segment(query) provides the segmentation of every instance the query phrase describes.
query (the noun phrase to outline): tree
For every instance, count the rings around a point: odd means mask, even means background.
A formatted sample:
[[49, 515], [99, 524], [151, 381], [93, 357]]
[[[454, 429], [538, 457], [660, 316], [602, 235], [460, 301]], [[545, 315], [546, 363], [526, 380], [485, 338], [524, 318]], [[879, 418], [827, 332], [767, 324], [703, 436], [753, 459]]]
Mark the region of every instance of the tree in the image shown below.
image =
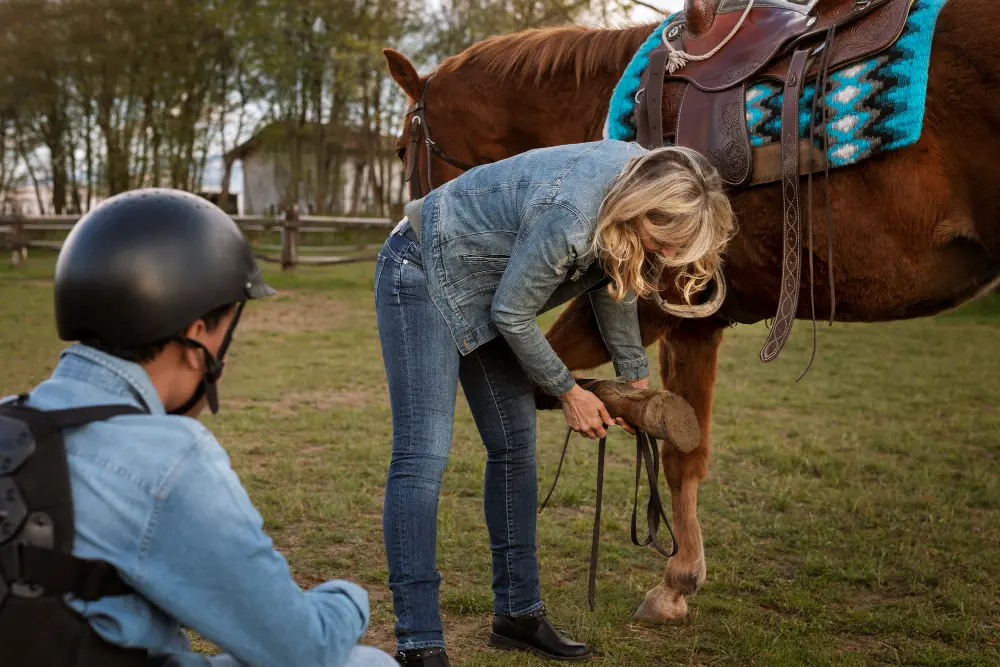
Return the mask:
[[386, 46], [406, 48], [420, 64], [430, 64], [490, 35], [574, 20], [585, 12], [610, 6], [590, 0], [449, 0], [433, 8], [418, 0], [0, 0], [0, 198], [18, 184], [33, 182], [40, 207], [58, 212], [88, 210], [98, 199], [133, 188], [154, 185], [199, 191], [210, 157], [224, 154], [222, 196], [228, 195], [236, 149], [267, 125], [270, 149], [286, 156], [290, 178], [283, 196], [285, 203], [314, 201], [317, 212], [344, 211], [342, 171], [349, 153], [355, 162], [353, 207], [359, 212], [388, 213], [404, 193], [391, 183], [392, 137], [398, 133], [405, 97], [388, 77], [381, 52]]

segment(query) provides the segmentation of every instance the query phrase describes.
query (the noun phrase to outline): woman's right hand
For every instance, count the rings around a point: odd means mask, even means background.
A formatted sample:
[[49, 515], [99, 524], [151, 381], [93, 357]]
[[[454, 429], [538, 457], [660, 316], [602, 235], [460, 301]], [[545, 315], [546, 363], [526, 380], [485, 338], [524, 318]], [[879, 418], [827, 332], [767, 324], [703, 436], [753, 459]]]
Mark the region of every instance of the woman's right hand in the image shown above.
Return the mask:
[[615, 421], [610, 416], [603, 402], [593, 393], [584, 389], [578, 385], [574, 385], [570, 391], [560, 396], [567, 425], [574, 431], [582, 434], [591, 439], [604, 438], [607, 434], [606, 426], [614, 425]]

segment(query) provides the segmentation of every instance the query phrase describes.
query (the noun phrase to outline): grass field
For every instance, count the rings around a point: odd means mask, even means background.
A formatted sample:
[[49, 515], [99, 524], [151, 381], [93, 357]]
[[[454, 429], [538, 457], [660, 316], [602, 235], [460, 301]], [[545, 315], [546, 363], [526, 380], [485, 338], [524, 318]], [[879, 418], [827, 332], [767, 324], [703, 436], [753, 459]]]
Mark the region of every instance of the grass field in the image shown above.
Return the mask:
[[[794, 383], [809, 355], [810, 324], [800, 321], [780, 361], [762, 366], [756, 355], [767, 333], [762, 325], [729, 331], [722, 352], [713, 429], [713, 460], [699, 497], [709, 581], [690, 601], [691, 616], [683, 623], [658, 627], [632, 622], [631, 615], [647, 590], [659, 581], [664, 561], [653, 551], [629, 543], [634, 443], [620, 431], [611, 437], [596, 613], [586, 606], [587, 559], [593, 508], [596, 445], [581, 438], [573, 441], [558, 491], [538, 524], [543, 593], [555, 622], [593, 646], [600, 665], [1000, 665], [1000, 354], [1000, 302], [995, 297], [934, 319], [879, 325], [821, 327], [817, 362], [803, 382]], [[374, 612], [365, 642], [393, 651], [392, 618], [380, 524], [384, 477], [390, 454], [390, 416], [371, 297], [373, 266], [369, 263], [326, 269], [300, 269], [295, 276], [267, 273], [283, 294], [265, 304], [254, 304], [237, 336], [223, 389], [224, 409], [204, 418], [231, 453], [234, 465], [303, 587], [342, 576], [368, 587]], [[439, 547], [443, 612], [453, 665], [542, 665], [538, 660], [485, 648], [492, 604], [488, 543], [481, 510], [484, 452], [461, 393], [454, 442], [441, 500]], [[27, 389], [49, 373], [61, 348], [51, 319], [51, 258], [35, 256], [24, 269], [0, 268], [0, 342], [3, 352], [0, 395]], [[554, 475], [563, 431], [560, 413], [540, 414], [539, 477], [544, 488]]]

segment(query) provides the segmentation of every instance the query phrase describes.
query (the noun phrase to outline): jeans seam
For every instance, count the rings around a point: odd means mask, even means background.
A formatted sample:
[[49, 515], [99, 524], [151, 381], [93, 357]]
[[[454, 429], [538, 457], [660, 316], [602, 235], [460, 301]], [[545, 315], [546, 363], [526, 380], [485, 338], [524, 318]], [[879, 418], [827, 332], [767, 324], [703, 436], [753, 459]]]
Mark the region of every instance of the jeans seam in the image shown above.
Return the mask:
[[386, 243], [384, 248], [398, 263], [405, 259], [405, 254], [409, 248], [415, 242], [404, 238], [407, 244], [399, 253], [392, 247], [391, 243]]
[[398, 650], [403, 651], [416, 650], [433, 647], [438, 647], [445, 648], [446, 646], [445, 642], [436, 640], [428, 640], [422, 641], [410, 642], [399, 645]]
[[512, 533], [511, 518], [512, 512], [509, 476], [510, 472], [510, 453], [511, 445], [506, 422], [506, 417], [497, 400], [488, 371], [482, 361], [481, 354], [477, 351], [475, 356], [482, 370], [492, 400], [499, 416], [504, 439], [504, 465], [505, 525], [507, 536], [507, 547], [505, 557], [505, 566], [507, 571], [508, 581], [507, 609], [509, 615], [512, 611], [512, 600], [513, 576], [511, 560], [512, 554]]
[[377, 310], [378, 304], [378, 298], [379, 284], [385, 265], [386, 259], [384, 254], [380, 253], [376, 261], [376, 273], [374, 279], [374, 305]]
[[[394, 289], [400, 321], [400, 326], [403, 332], [403, 339], [406, 340], [407, 322], [403, 310], [401, 298], [401, 281], [402, 267], [401, 260], [397, 260], [394, 272]], [[412, 376], [409, 350], [404, 346], [403, 359], [407, 381], [407, 392], [412, 396]], [[405, 522], [400, 522], [399, 529], [397, 533], [397, 542], [396, 546], [397, 552], [404, 555], [404, 561], [409, 560], [405, 558], [406, 551], [404, 551], [406, 526]], [[413, 611], [409, 608], [409, 604], [404, 595], [404, 606], [403, 613], [408, 618], [413, 617]], [[409, 413], [407, 417], [408, 423], [414, 423], [413, 405], [414, 401], [410, 400], [408, 405]], [[407, 572], [409, 567], [408, 562], [402, 569]], [[403, 500], [397, 496], [397, 507]]]
[[509, 615], [513, 618], [517, 618], [525, 615], [530, 614], [540, 609], [544, 609], [544, 602], [540, 601], [531, 605], [527, 609], [515, 612], [511, 611]]

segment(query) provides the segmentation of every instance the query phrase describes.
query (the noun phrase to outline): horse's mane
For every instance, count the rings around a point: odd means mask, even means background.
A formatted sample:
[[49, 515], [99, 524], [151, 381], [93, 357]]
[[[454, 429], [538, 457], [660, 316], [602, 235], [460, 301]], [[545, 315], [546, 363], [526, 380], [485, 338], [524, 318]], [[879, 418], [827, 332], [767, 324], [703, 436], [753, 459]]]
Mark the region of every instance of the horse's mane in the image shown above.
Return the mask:
[[620, 73], [636, 51], [651, 33], [656, 24], [645, 24], [618, 28], [598, 28], [574, 25], [531, 29], [512, 34], [490, 37], [443, 61], [437, 71], [453, 71], [467, 64], [477, 63], [485, 67], [488, 72], [500, 78], [519, 77], [524, 80], [533, 75], [536, 84], [546, 76], [559, 74], [572, 68], [578, 83], [585, 77], [611, 70]]

